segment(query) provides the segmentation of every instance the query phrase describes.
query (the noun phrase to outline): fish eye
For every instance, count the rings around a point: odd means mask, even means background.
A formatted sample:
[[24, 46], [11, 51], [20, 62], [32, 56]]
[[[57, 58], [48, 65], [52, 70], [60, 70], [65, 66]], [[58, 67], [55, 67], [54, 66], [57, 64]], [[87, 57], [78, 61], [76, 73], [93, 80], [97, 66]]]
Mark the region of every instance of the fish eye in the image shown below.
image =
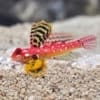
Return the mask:
[[16, 54], [20, 54], [22, 50], [19, 48], [18, 47], [15, 51]]
[[32, 55], [32, 57], [34, 60], [38, 59], [38, 56], [36, 55]]

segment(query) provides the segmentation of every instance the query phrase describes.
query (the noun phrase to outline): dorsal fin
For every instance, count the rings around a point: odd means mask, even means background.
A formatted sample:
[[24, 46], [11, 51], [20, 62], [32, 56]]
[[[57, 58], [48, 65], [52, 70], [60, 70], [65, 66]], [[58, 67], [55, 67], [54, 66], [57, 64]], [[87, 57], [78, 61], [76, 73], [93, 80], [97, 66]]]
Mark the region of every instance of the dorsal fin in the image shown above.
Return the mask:
[[48, 37], [50, 35], [51, 31], [51, 25], [47, 22], [42, 20], [42, 21], [37, 22], [33, 24], [31, 29], [30, 36], [30, 44], [31, 46], [40, 47]]

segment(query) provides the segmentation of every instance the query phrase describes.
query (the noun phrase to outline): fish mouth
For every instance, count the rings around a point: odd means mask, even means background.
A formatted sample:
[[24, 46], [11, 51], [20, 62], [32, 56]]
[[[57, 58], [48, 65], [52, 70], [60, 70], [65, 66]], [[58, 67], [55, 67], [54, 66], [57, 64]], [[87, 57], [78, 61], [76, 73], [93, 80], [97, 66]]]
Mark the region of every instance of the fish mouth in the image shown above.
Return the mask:
[[12, 58], [12, 60], [20, 62], [22, 62], [23, 57], [21, 56], [23, 56], [22, 53], [22, 49], [20, 48], [15, 48], [12, 53], [10, 57]]
[[12, 60], [20, 62], [23, 62], [23, 59], [20, 55], [14, 56], [13, 55], [11, 56]]

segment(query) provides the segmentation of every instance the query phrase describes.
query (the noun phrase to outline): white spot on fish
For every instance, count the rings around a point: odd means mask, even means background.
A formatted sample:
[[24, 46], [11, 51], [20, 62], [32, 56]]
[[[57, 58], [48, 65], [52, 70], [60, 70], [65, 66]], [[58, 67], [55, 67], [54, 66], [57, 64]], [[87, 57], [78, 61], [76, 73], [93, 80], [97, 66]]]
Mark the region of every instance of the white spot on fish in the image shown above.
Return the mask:
[[30, 55], [27, 53], [26, 52], [25, 57], [28, 57]]

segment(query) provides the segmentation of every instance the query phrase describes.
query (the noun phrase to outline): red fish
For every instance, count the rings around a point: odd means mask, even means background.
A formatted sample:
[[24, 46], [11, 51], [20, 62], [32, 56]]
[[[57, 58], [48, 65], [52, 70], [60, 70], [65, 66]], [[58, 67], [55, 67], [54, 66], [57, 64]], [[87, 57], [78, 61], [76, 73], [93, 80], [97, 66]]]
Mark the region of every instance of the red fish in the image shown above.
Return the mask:
[[[32, 26], [30, 34], [30, 47], [26, 48], [16, 48], [14, 52], [12, 53], [11, 58], [16, 61], [18, 61], [24, 63], [25, 63], [24, 70], [27, 73], [33, 75], [31, 76], [36, 76], [41, 75], [44, 70], [46, 67], [44, 60], [45, 58], [49, 58], [61, 55], [65, 53], [68, 53], [75, 49], [79, 48], [83, 48], [90, 49], [94, 46], [96, 38], [94, 35], [90, 35], [76, 40], [72, 40], [70, 35], [66, 35], [62, 37], [61, 35], [55, 35], [55, 37], [49, 36], [51, 33], [51, 26], [48, 22], [44, 21], [39, 21], [41, 22], [34, 23]], [[53, 37], [53, 42], [52, 40]]]
[[94, 43], [96, 39], [97, 38], [93, 35], [90, 35], [76, 40], [64, 41], [60, 41], [48, 42], [44, 43], [41, 47], [34, 47], [32, 46], [28, 48], [16, 48], [14, 52], [13, 52], [11, 56], [13, 60], [20, 61], [20, 62], [24, 62], [28, 60], [29, 58], [33, 58], [31, 57], [35, 55], [38, 56], [40, 58], [49, 58], [61, 55], [65, 53], [71, 52], [73, 50], [79, 48], [91, 49], [94, 45], [96, 43]]

